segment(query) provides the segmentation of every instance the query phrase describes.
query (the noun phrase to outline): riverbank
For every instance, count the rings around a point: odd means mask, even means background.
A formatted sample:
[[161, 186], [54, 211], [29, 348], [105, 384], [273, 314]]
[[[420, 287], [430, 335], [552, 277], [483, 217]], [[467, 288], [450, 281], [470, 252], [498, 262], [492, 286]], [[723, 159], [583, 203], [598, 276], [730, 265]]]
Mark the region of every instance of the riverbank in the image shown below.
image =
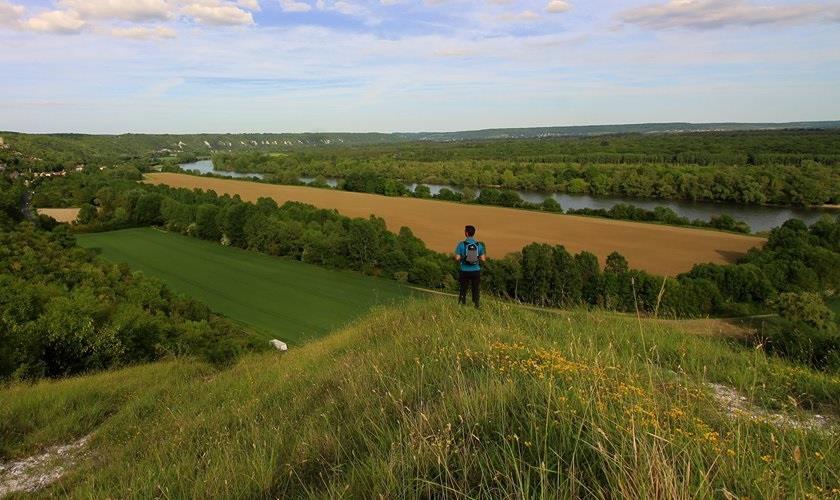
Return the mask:
[[[713, 216], [707, 221], [700, 219], [691, 220], [679, 216], [672, 208], [657, 206], [651, 210], [642, 208], [632, 204], [618, 204], [609, 209], [573, 208], [565, 209], [558, 203], [553, 203], [548, 198], [539, 202], [523, 200], [520, 192], [495, 190], [491, 200], [482, 196], [492, 188], [484, 188], [481, 195], [471, 201], [466, 201], [460, 191], [452, 191], [449, 186], [434, 186], [424, 195], [417, 196], [416, 186], [431, 187], [427, 185], [408, 185], [408, 191], [403, 194], [386, 194], [361, 191], [351, 191], [390, 197], [409, 197], [467, 204], [513, 208], [519, 210], [543, 212], [613, 220], [621, 220], [649, 224], [655, 224], [678, 227], [701, 228], [707, 230], [722, 231], [740, 234], [753, 234], [752, 230], [745, 222], [737, 220], [725, 214]], [[312, 188], [343, 191], [336, 180], [329, 179], [325, 182], [319, 182], [310, 178], [300, 178], [298, 182], [279, 182], [275, 180], [266, 180], [261, 177], [243, 177], [248, 181], [279, 185], [304, 186]], [[187, 170], [183, 173], [226, 179], [244, 179], [237, 175], [231, 176], [222, 171], [214, 171], [201, 173], [197, 170]], [[770, 231], [764, 231], [756, 234], [764, 237]]]
[[218, 194], [239, 194], [245, 201], [255, 201], [261, 197], [270, 197], [279, 203], [297, 201], [328, 209], [335, 209], [345, 215], [353, 217], [368, 217], [372, 214], [384, 219], [389, 229], [396, 231], [406, 225], [431, 248], [443, 252], [451, 252], [465, 224], [478, 226], [480, 238], [488, 243], [488, 252], [496, 258], [517, 250], [532, 242], [564, 245], [571, 252], [589, 251], [597, 255], [603, 264], [609, 252], [617, 251], [627, 258], [631, 266], [656, 274], [672, 276], [690, 270], [694, 264], [702, 262], [732, 263], [752, 248], [764, 244], [764, 238], [715, 231], [529, 211], [499, 207], [465, 204], [414, 198], [395, 198], [369, 194], [296, 186], [280, 185], [171, 173], [155, 173], [146, 175], [146, 182], [190, 189], [214, 190]]
[[[826, 213], [833, 213], [830, 209], [818, 207], [805, 207], [762, 205], [742, 205], [663, 199], [646, 199], [619, 197], [601, 197], [584, 194], [554, 193], [542, 193], [530, 191], [515, 190], [514, 192], [525, 202], [538, 205], [549, 199], [558, 203], [564, 211], [610, 210], [619, 205], [628, 205], [651, 212], [659, 207], [671, 209], [678, 217], [692, 221], [709, 221], [713, 218], [727, 215], [738, 221], [742, 221], [755, 233], [766, 233], [790, 219], [797, 218], [809, 225], [815, 222]], [[204, 160], [181, 165], [182, 170], [198, 174], [207, 174], [228, 178], [257, 178], [261, 182], [276, 182], [270, 177], [257, 173], [250, 174], [221, 170], [217, 170], [211, 160]], [[425, 183], [430, 195], [437, 195], [443, 190], [448, 190], [453, 194], [459, 194], [463, 188], [449, 185]], [[336, 187], [340, 179], [324, 178], [325, 186], [314, 187]], [[405, 188], [413, 192], [418, 184], [408, 183]], [[306, 183], [316, 180], [312, 177], [296, 179], [301, 182]], [[481, 188], [470, 188], [475, 196], [481, 195]], [[656, 222], [635, 220], [637, 222]], [[682, 223], [677, 227], [686, 227]]]

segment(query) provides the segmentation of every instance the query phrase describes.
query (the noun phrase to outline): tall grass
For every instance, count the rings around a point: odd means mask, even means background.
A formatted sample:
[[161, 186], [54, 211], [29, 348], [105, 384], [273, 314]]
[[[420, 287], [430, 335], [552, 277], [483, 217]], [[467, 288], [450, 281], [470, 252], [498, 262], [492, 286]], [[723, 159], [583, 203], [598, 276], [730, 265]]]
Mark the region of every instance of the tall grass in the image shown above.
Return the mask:
[[[5, 453], [25, 453], [34, 441], [73, 437], [97, 429], [89, 458], [48, 493], [87, 497], [429, 497], [648, 497], [747, 496], [754, 497], [825, 496], [840, 493], [840, 436], [836, 433], [783, 429], [745, 418], [733, 418], [715, 402], [704, 381], [732, 384], [759, 404], [795, 413], [808, 405], [837, 413], [840, 408], [840, 379], [793, 366], [718, 340], [690, 337], [651, 323], [580, 311], [561, 316], [541, 314], [491, 302], [480, 312], [438, 300], [413, 302], [401, 308], [379, 309], [353, 326], [282, 356], [274, 353], [249, 356], [222, 373], [181, 361], [163, 364], [157, 378], [144, 367], [86, 378], [3, 390], [0, 397], [11, 403], [3, 416], [15, 419], [22, 431]], [[106, 411], [82, 404], [100, 398], [110, 402]], [[26, 426], [22, 414], [39, 425]]]

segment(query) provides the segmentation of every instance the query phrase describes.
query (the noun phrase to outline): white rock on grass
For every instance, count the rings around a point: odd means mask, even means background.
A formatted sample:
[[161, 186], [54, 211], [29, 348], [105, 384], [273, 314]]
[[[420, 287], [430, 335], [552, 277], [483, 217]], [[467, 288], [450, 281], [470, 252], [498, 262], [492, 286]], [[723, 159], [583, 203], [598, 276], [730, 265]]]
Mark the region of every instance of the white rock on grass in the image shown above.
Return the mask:
[[13, 493], [29, 493], [37, 491], [60, 479], [66, 471], [74, 466], [76, 462], [82, 455], [83, 449], [92, 436], [88, 435], [73, 443], [49, 448], [40, 454], [16, 461], [5, 463], [0, 463], [0, 498]]
[[288, 348], [287, 344], [279, 340], [275, 339], [269, 341], [269, 343], [279, 351], [284, 352], [288, 350]]
[[750, 420], [768, 423], [777, 427], [825, 432], [840, 431], [835, 425], [835, 420], [826, 416], [802, 411], [802, 415], [794, 416], [783, 413], [775, 413], [756, 406], [746, 397], [733, 388], [721, 384], [707, 383], [708, 387], [712, 390], [715, 398], [721, 406], [725, 408], [730, 417], [736, 418], [740, 417]]

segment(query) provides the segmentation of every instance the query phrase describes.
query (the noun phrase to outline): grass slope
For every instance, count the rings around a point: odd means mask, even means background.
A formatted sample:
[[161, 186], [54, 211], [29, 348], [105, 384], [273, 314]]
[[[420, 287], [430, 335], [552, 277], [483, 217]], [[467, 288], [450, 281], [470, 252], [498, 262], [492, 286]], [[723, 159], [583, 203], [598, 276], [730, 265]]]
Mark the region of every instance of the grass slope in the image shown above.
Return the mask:
[[205, 303], [213, 310], [245, 325], [268, 338], [277, 337], [292, 343], [300, 343], [320, 336], [363, 314], [376, 304], [390, 303], [410, 294], [410, 290], [394, 282], [364, 276], [354, 273], [328, 270], [294, 261], [272, 257], [149, 228], [142, 228], [103, 233], [79, 235], [80, 246], [101, 249], [103, 257], [116, 262], [124, 262], [133, 268], [160, 279], [173, 289]]
[[73, 379], [0, 389], [0, 458], [23, 457], [53, 443], [70, 442], [94, 431], [90, 454], [69, 475], [43, 493], [81, 498], [290, 498], [533, 497], [668, 498], [749, 496], [755, 498], [824, 497], [840, 491], [840, 434], [778, 428], [746, 418], [733, 418], [715, 402], [704, 381], [733, 385], [757, 403], [796, 414], [796, 406], [821, 405], [836, 413], [840, 405], [840, 380], [765, 357], [759, 350], [743, 349], [715, 339], [686, 336], [666, 327], [598, 313], [574, 312], [550, 315], [489, 302], [481, 313], [444, 300], [410, 301], [400, 308], [378, 309], [348, 328], [285, 354], [253, 354], [222, 373], [185, 359]]

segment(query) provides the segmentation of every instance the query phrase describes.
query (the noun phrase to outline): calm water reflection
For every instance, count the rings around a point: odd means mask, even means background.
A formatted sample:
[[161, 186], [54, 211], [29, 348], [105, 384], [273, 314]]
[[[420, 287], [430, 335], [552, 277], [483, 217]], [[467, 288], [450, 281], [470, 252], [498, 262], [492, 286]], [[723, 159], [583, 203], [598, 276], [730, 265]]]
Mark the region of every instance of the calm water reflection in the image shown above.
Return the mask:
[[182, 170], [195, 172], [203, 174], [211, 173], [215, 175], [234, 178], [256, 178], [263, 179], [265, 175], [258, 173], [243, 173], [224, 171], [215, 170], [212, 160], [201, 160], [196, 162], [181, 164], [180, 166]]

